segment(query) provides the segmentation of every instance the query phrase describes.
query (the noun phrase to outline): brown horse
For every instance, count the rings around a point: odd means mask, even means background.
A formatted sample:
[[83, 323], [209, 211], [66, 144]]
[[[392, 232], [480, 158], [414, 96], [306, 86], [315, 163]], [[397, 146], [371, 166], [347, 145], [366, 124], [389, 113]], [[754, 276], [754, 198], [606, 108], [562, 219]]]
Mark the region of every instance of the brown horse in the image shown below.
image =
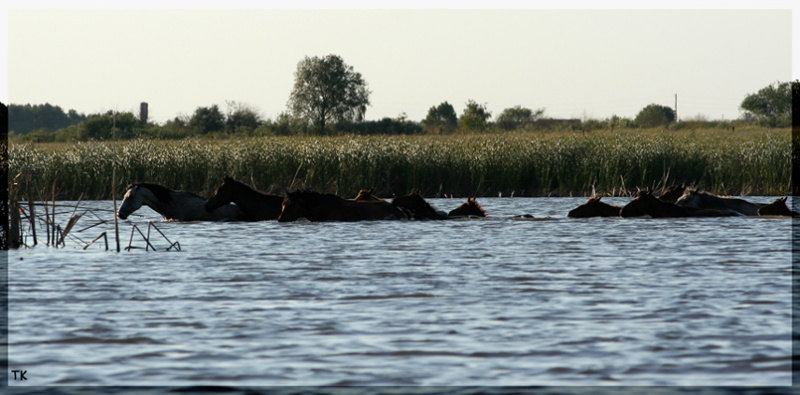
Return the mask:
[[225, 176], [221, 185], [215, 189], [210, 198], [206, 200], [205, 208], [209, 211], [228, 203], [233, 202], [241, 209], [244, 214], [244, 219], [249, 221], [272, 220], [278, 218], [281, 212], [281, 207], [283, 200], [282, 196], [269, 195], [255, 190], [242, 183], [235, 180], [229, 176]]
[[386, 200], [379, 197], [373, 194], [374, 189], [361, 189], [353, 200], [360, 202], [386, 202]]
[[777, 199], [771, 203], [765, 205], [758, 209], [758, 215], [763, 216], [783, 216], [800, 217], [800, 213], [790, 210], [786, 204], [787, 197]]
[[485, 217], [486, 214], [482, 207], [478, 203], [475, 198], [468, 198], [466, 203], [462, 204], [448, 213], [448, 216], [452, 217], [457, 216], [472, 216]]
[[306, 191], [296, 191], [286, 193], [282, 205], [282, 210], [277, 219], [281, 222], [295, 221], [300, 218], [305, 218], [311, 221], [351, 221], [408, 219], [408, 215], [401, 209], [387, 202], [358, 202], [351, 200], [347, 200], [335, 195]]
[[758, 209], [763, 205], [751, 203], [743, 199], [718, 196], [710, 193], [689, 189], [675, 203], [680, 206], [704, 209], [709, 209], [722, 210], [727, 209], [736, 211], [747, 216], [758, 216]]
[[661, 200], [667, 202], [674, 203], [685, 193], [686, 187], [682, 184], [680, 185], [673, 185], [664, 190], [659, 198]]
[[605, 217], [618, 217], [620, 214], [621, 207], [603, 202], [600, 201], [601, 197], [593, 197], [588, 199], [585, 203], [568, 212], [567, 216], [571, 218]]
[[734, 210], [724, 209], [726, 210], [703, 209], [681, 206], [667, 202], [662, 201], [657, 198], [649, 191], [641, 191], [631, 201], [620, 210], [620, 216], [625, 217], [634, 217], [648, 215], [654, 218], [675, 217], [709, 217], [732, 216], [742, 215]]
[[441, 211], [435, 209], [426, 201], [422, 198], [418, 191], [413, 191], [407, 195], [394, 197], [391, 204], [397, 207], [405, 209], [412, 213], [412, 219], [419, 220], [424, 220], [428, 219], [437, 220], [449, 219], [448, 215]]

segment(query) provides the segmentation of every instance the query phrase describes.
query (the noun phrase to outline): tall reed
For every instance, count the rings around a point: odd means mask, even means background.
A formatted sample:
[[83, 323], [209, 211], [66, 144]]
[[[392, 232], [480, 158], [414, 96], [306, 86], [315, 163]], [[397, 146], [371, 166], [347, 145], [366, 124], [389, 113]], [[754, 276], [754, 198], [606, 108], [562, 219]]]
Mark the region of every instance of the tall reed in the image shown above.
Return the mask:
[[85, 199], [110, 199], [108, 192], [114, 163], [119, 183], [155, 182], [177, 190], [187, 190], [207, 196], [226, 174], [262, 190], [280, 193], [289, 188], [304, 188], [352, 196], [361, 188], [374, 187], [381, 194], [404, 193], [417, 188], [426, 196], [530, 196], [587, 195], [594, 191], [605, 194], [626, 194], [638, 187], [649, 188], [675, 183], [684, 183], [722, 194], [748, 194], [781, 195], [788, 193], [791, 175], [790, 130], [782, 129], [755, 131], [645, 131], [524, 133], [428, 136], [265, 137], [230, 140], [200, 140], [164, 141], [144, 140], [43, 145], [10, 145], [10, 174], [25, 173], [45, 184], [59, 178], [57, 196], [61, 199], [76, 199], [82, 192]]

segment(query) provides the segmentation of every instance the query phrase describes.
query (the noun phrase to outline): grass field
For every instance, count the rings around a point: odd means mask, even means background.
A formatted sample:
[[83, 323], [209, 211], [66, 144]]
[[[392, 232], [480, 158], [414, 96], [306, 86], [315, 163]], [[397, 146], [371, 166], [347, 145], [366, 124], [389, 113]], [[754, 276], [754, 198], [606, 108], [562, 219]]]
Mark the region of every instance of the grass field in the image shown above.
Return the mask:
[[126, 184], [136, 182], [153, 182], [178, 190], [188, 190], [207, 197], [226, 173], [261, 190], [276, 193], [299, 188], [335, 193], [350, 198], [361, 188], [373, 188], [382, 195], [406, 193], [418, 188], [424, 196], [558, 196], [604, 194], [626, 195], [637, 188], [656, 188], [666, 184], [683, 183], [721, 194], [740, 195], [784, 195], [789, 193], [791, 173], [791, 129], [739, 129], [735, 130], [627, 130], [583, 132], [526, 132], [435, 136], [431, 135], [407, 136], [273, 137], [222, 140], [197, 139], [189, 140], [30, 144], [11, 144], [9, 148], [9, 174], [12, 179], [19, 173], [36, 190], [45, 191], [48, 199], [54, 180], [57, 199], [111, 199], [112, 169], [116, 179], [114, 193], [120, 198]]

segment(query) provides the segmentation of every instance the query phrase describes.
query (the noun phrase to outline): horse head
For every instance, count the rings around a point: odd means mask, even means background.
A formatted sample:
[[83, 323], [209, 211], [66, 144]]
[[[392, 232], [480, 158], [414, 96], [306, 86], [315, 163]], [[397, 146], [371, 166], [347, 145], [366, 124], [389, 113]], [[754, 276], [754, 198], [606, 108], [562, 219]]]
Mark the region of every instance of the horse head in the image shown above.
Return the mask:
[[788, 197], [782, 197], [784, 198], [779, 198], [772, 202], [758, 209], [758, 215], [765, 216], [773, 215], [778, 216], [789, 216], [796, 217], [800, 214], [789, 209], [786, 203]]
[[141, 187], [137, 184], [127, 185], [126, 191], [119, 208], [117, 214], [119, 218], [125, 220], [132, 213], [141, 207], [143, 203], [143, 194], [140, 193]]
[[478, 203], [475, 198], [468, 198], [466, 203], [462, 204], [448, 213], [448, 216], [474, 216], [485, 217], [486, 214], [482, 207]]
[[567, 216], [573, 218], [582, 218], [589, 217], [598, 216], [598, 214], [600, 203], [600, 197], [590, 197], [586, 202], [579, 206], [573, 209], [568, 212]]
[[678, 185], [673, 185], [664, 190], [659, 199], [663, 201], [674, 203], [686, 192], [686, 188], [684, 184]]
[[210, 197], [206, 200], [205, 207], [206, 211], [212, 211], [222, 206], [231, 202], [233, 198], [233, 188], [236, 181], [230, 176], [227, 175], [223, 177], [223, 183], [216, 188], [215, 189]]
[[374, 195], [374, 189], [361, 189], [353, 200], [363, 202], [374, 201], [383, 202], [385, 200]]

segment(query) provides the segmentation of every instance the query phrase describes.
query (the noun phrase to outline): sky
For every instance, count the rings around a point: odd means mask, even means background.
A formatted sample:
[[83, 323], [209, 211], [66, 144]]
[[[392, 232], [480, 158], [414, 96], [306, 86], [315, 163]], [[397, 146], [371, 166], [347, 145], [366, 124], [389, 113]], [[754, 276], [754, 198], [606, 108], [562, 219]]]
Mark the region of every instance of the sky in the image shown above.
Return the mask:
[[371, 93], [365, 119], [405, 116], [419, 122], [430, 108], [447, 100], [460, 115], [469, 99], [484, 105], [495, 117], [508, 107], [543, 108], [548, 118], [604, 119], [614, 115], [632, 118], [648, 103], [677, 107], [679, 119], [736, 119], [742, 114], [739, 106], [744, 97], [772, 83], [800, 78], [793, 61], [793, 7], [788, 1], [728, 2], [708, 1], [676, 2], [665, 9], [663, 4], [644, 2], [505, 1], [456, 3], [436, 0], [401, 2], [334, 1], [262, 2], [230, 0], [226, 2], [166, 0], [112, 3], [68, 0], [60, 2], [12, 1], [1, 16], [7, 18], [6, 59], [0, 101], [13, 104], [51, 104], [89, 115], [110, 110], [138, 112], [140, 102], [148, 102], [150, 120], [161, 123], [179, 116], [190, 116], [196, 108], [218, 105], [223, 112], [242, 104], [273, 120], [286, 109], [297, 65], [303, 58], [336, 54], [363, 76]]

